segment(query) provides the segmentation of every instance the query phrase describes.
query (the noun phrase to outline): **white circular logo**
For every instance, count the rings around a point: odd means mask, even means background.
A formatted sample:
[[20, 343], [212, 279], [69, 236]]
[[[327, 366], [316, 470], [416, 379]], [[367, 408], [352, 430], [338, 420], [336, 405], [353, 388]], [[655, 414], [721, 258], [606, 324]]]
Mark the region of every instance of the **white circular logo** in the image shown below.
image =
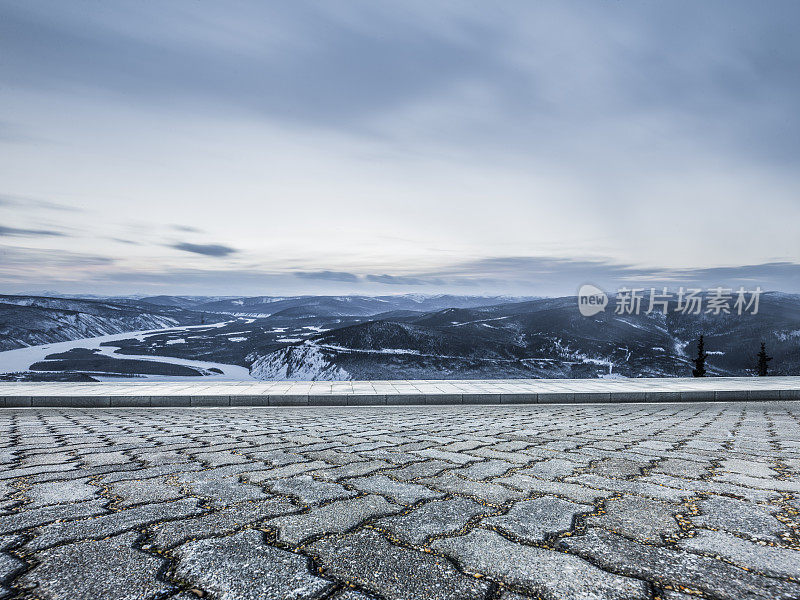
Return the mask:
[[604, 311], [608, 303], [608, 297], [604, 291], [597, 287], [591, 284], [583, 284], [578, 291], [578, 304], [579, 310], [582, 315], [587, 317], [592, 316], [600, 312]]

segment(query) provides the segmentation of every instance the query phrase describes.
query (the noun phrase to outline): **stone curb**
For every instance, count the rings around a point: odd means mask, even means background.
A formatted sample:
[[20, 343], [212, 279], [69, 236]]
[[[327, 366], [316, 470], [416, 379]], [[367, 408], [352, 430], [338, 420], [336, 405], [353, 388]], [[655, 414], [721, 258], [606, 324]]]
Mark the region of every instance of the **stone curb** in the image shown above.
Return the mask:
[[55, 396], [0, 396], [0, 408], [104, 408], [117, 407], [140, 408], [311, 406], [448, 405], [531, 404], [637, 403], [642, 402], [722, 402], [800, 400], [800, 390], [777, 390], [695, 391], [598, 392], [497, 393], [425, 394], [289, 394], [267, 395], [188, 395], [142, 396], [133, 395], [117, 396], [95, 395]]

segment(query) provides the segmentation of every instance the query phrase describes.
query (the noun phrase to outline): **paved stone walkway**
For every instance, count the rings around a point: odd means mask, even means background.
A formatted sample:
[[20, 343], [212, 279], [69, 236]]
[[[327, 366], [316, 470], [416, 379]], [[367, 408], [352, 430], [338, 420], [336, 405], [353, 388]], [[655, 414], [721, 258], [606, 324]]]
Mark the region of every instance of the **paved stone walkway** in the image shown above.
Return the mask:
[[395, 407], [224, 409], [0, 410], [0, 597], [55, 599], [250, 599], [521, 600], [526, 598], [591, 600], [792, 599], [800, 596], [800, 403], [737, 404], [429, 406]]
[[79, 408], [136, 407], [272, 406], [369, 405], [554, 403], [747, 401], [800, 400], [800, 377], [795, 376], [756, 377], [573, 379], [437, 380], [339, 381], [183, 382], [179, 383], [136, 381], [121, 383], [98, 382], [88, 383], [62, 382], [0, 382], [0, 407], [75, 407]]

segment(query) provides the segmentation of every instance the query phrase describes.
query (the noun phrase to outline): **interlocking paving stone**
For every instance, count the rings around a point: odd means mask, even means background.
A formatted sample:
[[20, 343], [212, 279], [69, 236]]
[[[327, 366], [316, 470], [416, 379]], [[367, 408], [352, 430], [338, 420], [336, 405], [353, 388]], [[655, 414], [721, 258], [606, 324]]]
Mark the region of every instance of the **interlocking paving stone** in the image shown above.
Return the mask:
[[375, 522], [375, 526], [388, 530], [394, 538], [411, 545], [421, 546], [430, 536], [458, 532], [474, 517], [494, 512], [494, 509], [488, 508], [468, 499], [457, 498], [452, 500], [434, 501], [429, 502], [404, 515], [399, 515], [382, 518]]
[[722, 473], [714, 478], [716, 481], [755, 488], [763, 490], [772, 490], [796, 493], [800, 493], [800, 481], [792, 481], [762, 478], [745, 475], [741, 475], [737, 473]]
[[391, 463], [381, 460], [374, 460], [348, 464], [333, 468], [327, 469], [320, 469], [310, 474], [316, 477], [333, 481], [346, 478], [363, 476], [392, 466]]
[[102, 540], [83, 542], [42, 551], [36, 554], [37, 565], [16, 581], [21, 588], [34, 588], [35, 596], [44, 600], [108, 599], [131, 600], [154, 600], [175, 587], [160, 580], [155, 576], [163, 566], [164, 560], [134, 549], [133, 546], [139, 536], [135, 533], [127, 533]]
[[216, 506], [225, 506], [247, 500], [259, 500], [267, 497], [263, 490], [258, 486], [239, 482], [237, 477], [214, 471], [201, 471], [182, 474], [176, 477], [177, 482], [189, 493], [199, 496]]
[[481, 460], [481, 458], [460, 453], [432, 448], [416, 451], [414, 453], [423, 458], [430, 458], [442, 460], [457, 464], [467, 464], [471, 462], [476, 462]]
[[81, 457], [81, 461], [84, 466], [91, 467], [110, 465], [118, 465], [133, 462], [133, 459], [122, 452], [99, 452], [101, 453], [86, 454]]
[[530, 462], [531, 458], [524, 454], [517, 452], [500, 450], [493, 448], [478, 448], [480, 449], [467, 451], [467, 454], [478, 457], [491, 459], [498, 461], [515, 463], [518, 465]]
[[615, 480], [610, 478], [594, 475], [586, 474], [568, 478], [567, 481], [581, 484], [597, 488], [623, 492], [640, 495], [656, 499], [675, 502], [681, 502], [686, 498], [691, 497], [692, 494], [681, 490], [657, 485], [650, 483], [637, 480]]
[[249, 459], [245, 456], [231, 452], [223, 451], [219, 451], [217, 452], [206, 452], [193, 454], [193, 458], [202, 462], [207, 465], [212, 467], [223, 466], [233, 464], [249, 463]]
[[650, 470], [654, 473], [661, 473], [677, 477], [700, 478], [707, 474], [710, 463], [706, 462], [699, 462], [680, 459], [669, 458], [661, 461]]
[[694, 537], [681, 539], [678, 544], [681, 548], [715, 556], [721, 556], [737, 565], [769, 575], [779, 577], [792, 577], [800, 580], [800, 550], [757, 544], [723, 532], [700, 529]]
[[674, 516], [682, 511], [681, 507], [646, 498], [631, 496], [624, 496], [606, 501], [604, 505], [605, 514], [589, 516], [586, 521], [587, 525], [593, 525], [610, 530], [646, 543], [660, 543], [663, 536], [670, 536], [678, 533], [680, 528]]
[[61, 464], [76, 460], [74, 456], [70, 454], [61, 452], [50, 453], [49, 452], [38, 454], [32, 454], [20, 461], [19, 466], [24, 467], [42, 465]]
[[16, 490], [10, 484], [10, 482], [6, 481], [0, 481], [0, 498], [3, 498], [8, 495], [12, 494]]
[[779, 600], [789, 600], [800, 596], [800, 585], [763, 576], [743, 570], [713, 558], [675, 550], [642, 544], [603, 530], [592, 528], [585, 535], [561, 539], [561, 547], [590, 559], [600, 567], [647, 580], [660, 585], [677, 586], [698, 590], [714, 598], [737, 600], [748, 598]]
[[372, 517], [381, 516], [399, 511], [402, 507], [389, 503], [384, 497], [371, 495], [359, 498], [334, 502], [312, 510], [306, 513], [283, 516], [267, 521], [267, 525], [276, 527], [279, 532], [279, 539], [288, 543], [297, 544], [313, 536], [325, 533], [342, 533]]
[[534, 476], [539, 478], [552, 480], [561, 478], [570, 475], [582, 465], [568, 460], [558, 459], [549, 459], [544, 461], [538, 462], [531, 467], [517, 471], [517, 473], [524, 475]]
[[42, 465], [29, 467], [22, 467], [0, 471], [0, 480], [5, 479], [9, 479], [32, 476], [51, 473], [58, 473], [66, 471], [74, 471], [77, 467], [77, 463], [65, 464]]
[[251, 483], [256, 484], [301, 474], [328, 466], [324, 461], [315, 461], [311, 462], [302, 462], [284, 465], [273, 469], [265, 470], [247, 474], [245, 478]]
[[590, 467], [587, 472], [603, 476], [617, 478], [625, 478], [641, 475], [641, 464], [635, 461], [618, 458], [606, 458], [597, 462]]
[[415, 463], [399, 468], [388, 470], [385, 472], [398, 480], [410, 480], [420, 478], [435, 476], [446, 470], [457, 468], [455, 464], [435, 459]]
[[454, 472], [465, 478], [477, 480], [482, 480], [499, 476], [506, 474], [509, 470], [518, 466], [513, 463], [503, 460], [491, 459], [486, 461], [478, 463], [473, 463], [468, 466], [460, 468]]
[[400, 482], [395, 481], [384, 475], [372, 475], [372, 476], [355, 479], [348, 482], [352, 486], [361, 491], [374, 494], [379, 494], [388, 497], [395, 502], [401, 504], [411, 505], [423, 500], [427, 500], [444, 496], [443, 493], [434, 491], [422, 485], [412, 483]]
[[445, 559], [432, 555], [391, 545], [378, 531], [363, 529], [357, 532], [338, 538], [330, 538], [317, 541], [308, 547], [309, 552], [316, 557], [324, 572], [342, 580], [353, 582], [371, 592], [379, 594], [387, 600], [484, 600], [488, 590], [487, 582], [462, 575]]
[[[263, 450], [255, 451], [251, 449], [242, 450], [242, 453], [254, 460], [263, 461], [275, 467], [283, 466], [295, 463], [306, 462], [302, 455], [290, 452], [280, 449], [276, 449], [265, 451]], [[311, 457], [328, 462], [332, 462], [321, 457]]]
[[185, 462], [187, 457], [174, 450], [168, 450], [166, 451], [154, 451], [144, 452], [140, 451], [136, 453], [137, 458], [148, 466], [155, 466]]
[[642, 582], [603, 571], [578, 557], [551, 550], [517, 544], [492, 531], [477, 529], [467, 535], [459, 537], [440, 539], [432, 543], [433, 548], [455, 559], [467, 573], [486, 575], [546, 600], [581, 600], [591, 598], [614, 600], [644, 600], [650, 598], [648, 586]]
[[274, 493], [288, 495], [298, 498], [303, 504], [316, 504], [332, 500], [346, 499], [356, 496], [358, 492], [350, 490], [339, 484], [325, 481], [318, 481], [307, 475], [302, 475], [287, 479], [280, 479], [267, 484], [270, 491]]
[[42, 526], [36, 532], [36, 536], [26, 544], [26, 549], [37, 550], [67, 542], [85, 539], [97, 539], [119, 533], [151, 523], [166, 520], [184, 518], [198, 514], [203, 511], [197, 507], [197, 499], [189, 498], [172, 502], [142, 505], [124, 510], [87, 519], [57, 522]]
[[[11, 590], [4, 586], [3, 582], [11, 579], [17, 574], [22, 572], [26, 566], [25, 562], [2, 551], [7, 549], [17, 542], [4, 541], [3, 537], [0, 537], [0, 598], [5, 598], [11, 595]], [[9, 536], [10, 539], [15, 536]]]
[[68, 520], [100, 515], [109, 512], [104, 508], [109, 501], [101, 499], [79, 503], [53, 506], [49, 506], [27, 509], [23, 509], [18, 512], [7, 515], [0, 516], [0, 535], [39, 526], [59, 520]]
[[28, 509], [47, 505], [68, 503], [86, 501], [95, 498], [100, 490], [98, 488], [87, 483], [87, 480], [75, 480], [71, 481], [60, 481], [37, 484], [30, 487], [24, 494], [25, 498], [29, 499], [30, 503], [26, 505]]
[[748, 502], [724, 497], [714, 496], [697, 503], [701, 515], [691, 517], [692, 523], [705, 528], [718, 529], [740, 534], [751, 538], [772, 541], [780, 541], [779, 534], [787, 528], [774, 515], [780, 511], [780, 507], [766, 507]]
[[762, 478], [772, 478], [778, 475], [778, 472], [768, 464], [758, 461], [747, 460], [732, 458], [721, 461], [720, 468], [723, 471], [727, 471], [750, 476]]
[[598, 499], [607, 498], [615, 493], [609, 490], [598, 490], [570, 483], [547, 481], [515, 473], [511, 475], [493, 480], [493, 483], [501, 484], [522, 491], [527, 494], [552, 494], [562, 496], [580, 503], [591, 503]]
[[743, 486], [715, 481], [688, 479], [659, 474], [653, 474], [639, 479], [638, 482], [685, 490], [692, 493], [713, 494], [727, 495], [745, 499], [755, 502], [764, 502], [776, 499], [781, 495], [777, 492], [773, 491], [751, 489]]
[[109, 486], [109, 493], [122, 499], [116, 503], [116, 507], [128, 507], [140, 504], [176, 500], [183, 497], [180, 488], [175, 485], [171, 485], [160, 478], [146, 480], [130, 480], [118, 482]]
[[523, 494], [519, 491], [490, 482], [476, 482], [459, 477], [447, 471], [445, 474], [432, 478], [423, 479], [418, 482], [445, 492], [470, 496], [492, 504], [502, 504], [510, 500], [520, 498]]
[[549, 535], [571, 530], [576, 515], [593, 511], [592, 505], [576, 504], [553, 496], [544, 496], [539, 498], [517, 502], [506, 514], [487, 518], [481, 521], [481, 525], [497, 529], [529, 543], [542, 542]]
[[[199, 471], [204, 468], [202, 464], [198, 463], [192, 464], [170, 464], [144, 468], [140, 469], [133, 468], [126, 470], [103, 469], [103, 475], [99, 481], [105, 484], [109, 484], [118, 481], [137, 479], [146, 479], [186, 472]], [[96, 473], [86, 473], [93, 476]]]
[[246, 502], [210, 513], [201, 516], [160, 523], [151, 527], [151, 539], [154, 546], [163, 549], [168, 549], [190, 540], [227, 534], [242, 528], [252, 526], [275, 516], [296, 512], [300, 509], [285, 498], [271, 498], [266, 500], [251, 502]]
[[309, 570], [307, 557], [264, 544], [263, 532], [248, 530], [227, 537], [193, 541], [180, 546], [174, 553], [178, 562], [174, 572], [180, 580], [187, 581], [213, 593], [221, 600], [260, 600], [270, 598], [292, 600], [312, 599], [333, 586], [331, 582], [312, 574]]

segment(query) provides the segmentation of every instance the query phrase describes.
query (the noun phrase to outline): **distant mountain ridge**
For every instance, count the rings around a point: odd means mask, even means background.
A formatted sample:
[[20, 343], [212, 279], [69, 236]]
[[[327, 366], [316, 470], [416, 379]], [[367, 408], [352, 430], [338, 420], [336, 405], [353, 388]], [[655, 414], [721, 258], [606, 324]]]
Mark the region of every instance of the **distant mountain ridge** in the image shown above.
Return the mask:
[[382, 312], [414, 309], [415, 314], [448, 304], [473, 306], [494, 301], [502, 301], [502, 297], [454, 296], [449, 295], [427, 296], [414, 295], [373, 297], [369, 296], [259, 296], [255, 297], [187, 296], [106, 297], [90, 296], [70, 297], [54, 292], [48, 296], [26, 295], [0, 295], [0, 351], [27, 346], [51, 343], [124, 332], [220, 321], [236, 316], [260, 318], [270, 316], [290, 322], [306, 318], [328, 318], [375, 315]]
[[0, 295], [0, 350], [72, 340], [130, 331], [153, 329], [201, 323], [202, 314], [175, 307], [157, 306], [139, 301], [111, 302], [103, 300]]
[[[617, 316], [612, 309], [589, 318], [580, 316], [575, 297], [553, 298], [464, 309], [450, 308], [420, 315], [406, 314], [339, 327], [303, 340], [302, 347], [315, 349], [314, 364], [319, 377], [346, 372], [353, 379], [432, 378], [668, 376], [689, 376], [698, 336], [704, 333], [707, 350], [713, 352], [708, 361], [711, 375], [752, 375], [760, 342], [764, 341], [773, 357], [772, 373], [800, 375], [800, 297], [784, 294], [764, 294], [758, 315], [686, 315], [675, 312]], [[255, 364], [269, 363], [273, 371], [280, 371], [280, 360], [291, 361], [295, 371], [303, 371], [297, 363], [302, 354], [299, 350], [283, 349], [257, 358]]]
[[235, 315], [275, 315], [281, 313], [287, 316], [300, 317], [370, 316], [381, 313], [402, 310], [426, 312], [450, 308], [468, 308], [508, 302], [518, 302], [520, 298], [501, 296], [492, 297], [443, 295], [423, 296], [416, 294], [390, 296], [307, 296], [277, 297], [263, 296], [235, 298], [196, 304], [191, 307], [195, 310]]

